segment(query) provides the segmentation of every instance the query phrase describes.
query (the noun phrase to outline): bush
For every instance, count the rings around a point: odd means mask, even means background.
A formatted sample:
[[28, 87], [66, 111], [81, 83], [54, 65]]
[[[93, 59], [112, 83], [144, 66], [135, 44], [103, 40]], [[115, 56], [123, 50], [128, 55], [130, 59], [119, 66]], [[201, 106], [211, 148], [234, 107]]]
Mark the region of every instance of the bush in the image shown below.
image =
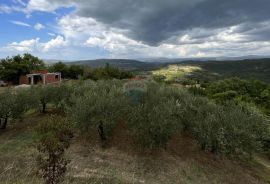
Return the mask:
[[37, 162], [38, 168], [42, 177], [45, 181], [46, 184], [54, 184], [59, 183], [63, 180], [64, 174], [66, 171], [67, 164], [70, 162], [64, 157], [65, 150], [70, 146], [70, 142], [72, 135], [71, 126], [65, 118], [61, 117], [52, 116], [46, 121], [41, 123], [36, 129], [37, 133], [37, 149], [40, 153], [37, 158]]

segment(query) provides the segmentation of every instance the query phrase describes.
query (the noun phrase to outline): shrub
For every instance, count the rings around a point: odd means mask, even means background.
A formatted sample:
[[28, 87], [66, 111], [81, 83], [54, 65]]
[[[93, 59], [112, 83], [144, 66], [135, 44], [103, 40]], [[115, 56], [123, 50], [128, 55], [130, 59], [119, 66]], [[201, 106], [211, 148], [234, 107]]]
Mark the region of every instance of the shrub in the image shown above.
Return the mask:
[[37, 162], [38, 168], [46, 184], [55, 184], [59, 183], [63, 180], [64, 174], [66, 171], [66, 167], [69, 162], [64, 156], [65, 151], [70, 145], [70, 141], [72, 136], [71, 127], [67, 120], [62, 117], [51, 116], [48, 120], [41, 123], [36, 129], [37, 133], [37, 149], [40, 153], [37, 158]]

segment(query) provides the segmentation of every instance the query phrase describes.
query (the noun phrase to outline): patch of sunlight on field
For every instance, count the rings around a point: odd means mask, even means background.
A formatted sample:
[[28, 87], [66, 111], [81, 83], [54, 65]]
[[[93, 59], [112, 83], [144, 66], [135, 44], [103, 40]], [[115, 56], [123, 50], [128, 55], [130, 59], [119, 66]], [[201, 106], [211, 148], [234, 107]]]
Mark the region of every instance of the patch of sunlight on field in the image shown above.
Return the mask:
[[153, 75], [158, 76], [164, 76], [166, 81], [171, 81], [177, 79], [182, 78], [192, 73], [197, 71], [201, 71], [202, 69], [202, 68], [197, 66], [193, 66], [185, 65], [187, 66], [175, 65], [169, 65], [168, 67], [157, 70], [152, 72]]

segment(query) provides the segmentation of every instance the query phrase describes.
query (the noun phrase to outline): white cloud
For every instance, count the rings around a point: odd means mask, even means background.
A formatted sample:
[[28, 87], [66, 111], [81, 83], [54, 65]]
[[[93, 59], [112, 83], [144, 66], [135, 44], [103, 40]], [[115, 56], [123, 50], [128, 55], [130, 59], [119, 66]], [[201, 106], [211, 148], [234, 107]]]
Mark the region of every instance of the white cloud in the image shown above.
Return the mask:
[[12, 50], [12, 49], [16, 50], [20, 52], [29, 52], [33, 51], [38, 47], [39, 43], [39, 38], [35, 38], [37, 39], [26, 40], [19, 42], [13, 42], [9, 44], [8, 44], [7, 48]]
[[51, 36], [55, 36], [55, 33], [52, 33], [48, 32], [50, 33], [46, 33]]
[[53, 49], [62, 48], [68, 45], [67, 41], [65, 40], [63, 36], [59, 36], [59, 35], [54, 39], [52, 39], [46, 43], [43, 43], [42, 46], [42, 50], [45, 52], [47, 52]]
[[40, 23], [36, 23], [34, 26], [34, 27], [36, 30], [40, 30], [45, 28], [45, 26]]
[[30, 0], [27, 5], [27, 9], [29, 12], [36, 11], [53, 12], [57, 9], [61, 7], [68, 7], [75, 3], [70, 3], [70, 1], [68, 0], [49, 1], [47, 0]]
[[7, 45], [5, 48], [10, 51], [26, 52], [43, 53], [49, 52], [50, 51], [54, 52], [57, 50], [65, 49], [68, 44], [68, 43], [64, 38], [64, 37], [58, 35], [57, 37], [52, 39], [47, 42], [40, 42], [40, 38], [30, 39], [31, 40], [26, 40], [19, 42], [13, 42]]
[[[31, 51], [40, 54], [62, 53], [65, 50], [71, 53], [76, 52], [76, 58], [86, 58], [90, 56], [93, 49], [95, 53], [99, 49], [102, 54], [106, 53], [106, 57], [119, 58], [132, 58], [155, 57], [193, 57], [230, 56], [260, 54], [270, 53], [270, 42], [264, 40], [269, 40], [270, 22], [266, 22], [260, 25], [251, 24], [252, 29], [246, 27], [251, 26], [244, 23], [237, 25], [216, 28], [208, 27], [194, 27], [187, 30], [183, 29], [167, 39], [154, 46], [147, 44], [149, 42], [142, 42], [132, 36], [132, 30], [121, 29], [121, 25], [115, 28], [113, 24], [94, 18], [87, 14], [83, 16], [79, 12], [84, 6], [91, 7], [99, 3], [99, 0], [93, 0], [91, 5], [90, 1], [75, 0], [29, 0], [27, 5], [22, 4], [27, 0], [12, 0], [22, 7], [20, 10], [18, 6], [8, 6], [0, 5], [0, 13], [9, 13], [13, 11], [19, 11], [24, 12], [28, 15], [35, 11], [39, 11], [55, 13], [58, 8], [75, 6], [76, 11], [64, 16], [57, 14], [57, 25], [51, 25], [56, 29], [50, 30], [47, 34], [53, 37], [47, 42], [40, 42], [39, 39], [26, 40], [21, 42], [14, 42], [8, 45], [18, 51]], [[31, 26], [25, 22], [13, 21], [12, 23], [23, 26]], [[33, 28], [37, 30], [44, 29], [44, 27], [41, 23], [37, 23]], [[157, 35], [153, 32], [153, 39]], [[125, 19], [120, 21], [126, 24]], [[133, 19], [136, 21], [142, 21], [139, 19]], [[133, 22], [128, 22], [132, 25]], [[118, 17], [111, 17], [112, 19]]]
[[[208, 29], [198, 28], [190, 30], [186, 32], [179, 33], [179, 36], [172, 38], [157, 46], [150, 46], [142, 42], [137, 41], [125, 36], [126, 30], [116, 29], [105, 25], [92, 18], [81, 17], [76, 15], [68, 15], [61, 17], [58, 21], [58, 31], [67, 39], [69, 43], [75, 47], [78, 46], [84, 46], [90, 48], [100, 48], [106, 51], [110, 54], [109, 57], [116, 58], [129, 58], [152, 57], [211, 57], [227, 55], [237, 55], [237, 51], [232, 48], [239, 48], [238, 53], [239, 55], [239, 51], [248, 55], [250, 50], [251, 45], [246, 44], [246, 47], [241, 47], [245, 42], [249, 43], [246, 35], [238, 33], [236, 30], [240, 27], [236, 26], [219, 29]], [[267, 44], [262, 44], [261, 42], [257, 42], [258, 49], [255, 51], [253, 48], [254, 54], [259, 53], [263, 46], [266, 50], [270, 50], [265, 48]], [[82, 53], [82, 55], [86, 55], [86, 53]]]
[[31, 25], [27, 23], [20, 21], [9, 21], [12, 23], [16, 25], [27, 27], [31, 27]]

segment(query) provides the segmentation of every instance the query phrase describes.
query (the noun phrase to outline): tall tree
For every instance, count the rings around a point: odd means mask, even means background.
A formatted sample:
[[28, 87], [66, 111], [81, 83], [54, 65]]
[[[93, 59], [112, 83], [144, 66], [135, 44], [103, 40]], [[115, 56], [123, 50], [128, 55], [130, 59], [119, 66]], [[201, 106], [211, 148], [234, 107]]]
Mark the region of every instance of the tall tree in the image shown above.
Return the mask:
[[7, 59], [2, 59], [0, 62], [0, 78], [7, 81], [12, 82], [15, 84], [18, 84], [20, 76], [29, 73], [34, 70], [38, 70], [46, 68], [44, 62], [37, 57], [33, 56], [30, 54], [25, 54], [23, 55], [17, 55], [10, 58], [10, 57], [5, 58]]

